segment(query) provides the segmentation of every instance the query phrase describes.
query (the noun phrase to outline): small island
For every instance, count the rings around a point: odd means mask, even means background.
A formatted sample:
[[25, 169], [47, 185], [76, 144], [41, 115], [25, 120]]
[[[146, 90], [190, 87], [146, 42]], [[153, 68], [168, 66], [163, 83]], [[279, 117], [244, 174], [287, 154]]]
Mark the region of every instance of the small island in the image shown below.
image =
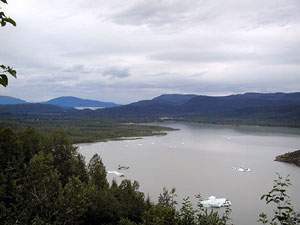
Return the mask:
[[300, 150], [297, 150], [297, 151], [285, 153], [285, 154], [277, 156], [275, 159], [275, 161], [285, 162], [294, 164], [300, 167]]

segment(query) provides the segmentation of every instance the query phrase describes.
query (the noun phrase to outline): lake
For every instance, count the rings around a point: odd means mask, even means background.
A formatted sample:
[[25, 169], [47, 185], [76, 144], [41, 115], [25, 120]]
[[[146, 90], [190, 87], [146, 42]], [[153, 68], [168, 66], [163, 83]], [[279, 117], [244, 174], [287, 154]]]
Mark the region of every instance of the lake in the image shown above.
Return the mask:
[[[272, 215], [272, 208], [266, 206], [264, 200], [260, 200], [261, 195], [266, 193], [272, 188], [273, 180], [277, 178], [276, 171], [283, 176], [290, 175], [293, 186], [288, 188], [288, 193], [291, 197], [295, 209], [300, 211], [300, 168], [293, 165], [274, 161], [275, 156], [288, 152], [300, 149], [300, 130], [289, 128], [246, 126], [229, 126], [189, 123], [159, 123], [158, 125], [168, 126], [181, 129], [169, 132], [167, 136], [157, 136], [134, 140], [114, 141], [89, 144], [79, 144], [79, 152], [85, 156], [87, 161], [96, 153], [100, 155], [105, 165], [107, 170], [117, 170], [119, 164], [129, 166], [130, 169], [123, 171], [128, 179], [139, 181], [141, 191], [150, 195], [152, 201], [157, 202], [158, 197], [164, 187], [170, 189], [175, 186], [178, 202], [189, 195], [192, 201], [196, 205], [195, 195], [200, 193], [206, 200], [210, 195], [229, 198], [232, 204], [232, 223], [239, 225], [249, 225], [258, 224], [257, 220], [261, 211]], [[252, 168], [252, 172], [239, 172], [232, 168], [241, 166]], [[112, 180], [114, 175], [108, 174], [108, 180]], [[117, 182], [121, 182], [122, 178], [117, 177]]]

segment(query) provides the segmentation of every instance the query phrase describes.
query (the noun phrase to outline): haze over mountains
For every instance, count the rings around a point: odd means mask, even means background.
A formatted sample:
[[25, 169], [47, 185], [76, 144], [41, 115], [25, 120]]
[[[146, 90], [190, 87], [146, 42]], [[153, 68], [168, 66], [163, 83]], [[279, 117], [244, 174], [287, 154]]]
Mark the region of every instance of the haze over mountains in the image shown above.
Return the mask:
[[[87, 107], [94, 107], [105, 108], [119, 106], [119, 104], [117, 104], [110, 102], [105, 102], [93, 100], [77, 98], [78, 97], [67, 96], [63, 96], [65, 97], [60, 97], [49, 100], [45, 102], [40, 102], [40, 104], [48, 104], [62, 107], [66, 108]], [[29, 103], [24, 100], [12, 97], [6, 96], [0, 96], [0, 104], [4, 105], [7, 104], [24, 104]]]
[[0, 96], [0, 104], [23, 104], [27, 103], [27, 102], [21, 99], [8, 96]]
[[24, 104], [24, 101], [13, 98], [6, 102], [20, 102], [21, 104], [0, 105], [0, 114], [56, 114], [73, 115], [104, 116], [140, 118], [154, 118], [171, 117], [184, 118], [185, 120], [200, 121], [229, 121], [233, 120], [238, 121], [249, 121], [254, 125], [258, 120], [262, 124], [270, 124], [294, 126], [295, 125], [300, 126], [300, 92], [295, 93], [250, 93], [216, 97], [199, 95], [191, 95], [171, 94], [159, 96], [150, 100], [144, 100], [126, 105], [94, 110], [77, 110], [73, 108], [82, 106], [89, 107], [108, 107], [116, 104], [96, 101], [71, 97], [63, 97], [51, 100], [44, 103], [28, 103]]

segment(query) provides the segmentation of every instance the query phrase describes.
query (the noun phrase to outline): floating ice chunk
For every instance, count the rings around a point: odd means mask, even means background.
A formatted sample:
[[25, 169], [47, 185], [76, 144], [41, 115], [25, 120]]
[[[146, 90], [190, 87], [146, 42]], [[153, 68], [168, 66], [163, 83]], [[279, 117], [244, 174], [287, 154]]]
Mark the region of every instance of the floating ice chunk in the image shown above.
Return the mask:
[[225, 198], [216, 198], [215, 196], [211, 196], [207, 199], [209, 200], [204, 200], [199, 203], [201, 203], [203, 207], [210, 207], [214, 208], [227, 207], [231, 206], [231, 202], [227, 199]]
[[110, 171], [106, 172], [109, 174], [113, 174], [120, 177], [124, 177], [126, 176], [122, 173], [115, 171]]
[[249, 168], [246, 168], [241, 166], [241, 167], [238, 168], [234, 167], [233, 168], [239, 172], [251, 172], [253, 171]]

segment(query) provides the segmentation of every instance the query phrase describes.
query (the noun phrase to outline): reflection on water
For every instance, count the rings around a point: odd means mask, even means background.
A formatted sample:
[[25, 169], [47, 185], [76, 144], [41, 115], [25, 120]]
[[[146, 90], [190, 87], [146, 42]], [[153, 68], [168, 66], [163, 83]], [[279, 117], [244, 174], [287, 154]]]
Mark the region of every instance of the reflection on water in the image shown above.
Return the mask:
[[[163, 125], [181, 129], [177, 131], [173, 131], [162, 137], [149, 137], [137, 140], [112, 141], [104, 143], [86, 144], [80, 144], [80, 151], [88, 160], [97, 152], [102, 158], [107, 170], [117, 170], [119, 164], [129, 166], [130, 170], [122, 171], [128, 179], [139, 181], [141, 191], [149, 194], [152, 200], [156, 201], [159, 194], [164, 187], [170, 188], [175, 187], [179, 199], [189, 196], [196, 201], [193, 196], [199, 193], [205, 198], [212, 195], [229, 198], [232, 204], [232, 213], [233, 223], [239, 225], [255, 225], [260, 212], [272, 213], [271, 209], [266, 207], [264, 202], [260, 200], [260, 196], [269, 191], [272, 186], [272, 182], [276, 177], [276, 171], [285, 176], [290, 174], [293, 186], [288, 191], [296, 210], [300, 210], [300, 195], [295, 191], [300, 189], [300, 168], [292, 165], [273, 161], [276, 156], [291, 151], [300, 149], [300, 133], [298, 129], [245, 126], [236, 127], [187, 123], [164, 123]], [[251, 172], [238, 172], [235, 168], [242, 167], [251, 168]], [[112, 179], [113, 175], [108, 173], [108, 179]], [[123, 178], [117, 177], [119, 181]]]

